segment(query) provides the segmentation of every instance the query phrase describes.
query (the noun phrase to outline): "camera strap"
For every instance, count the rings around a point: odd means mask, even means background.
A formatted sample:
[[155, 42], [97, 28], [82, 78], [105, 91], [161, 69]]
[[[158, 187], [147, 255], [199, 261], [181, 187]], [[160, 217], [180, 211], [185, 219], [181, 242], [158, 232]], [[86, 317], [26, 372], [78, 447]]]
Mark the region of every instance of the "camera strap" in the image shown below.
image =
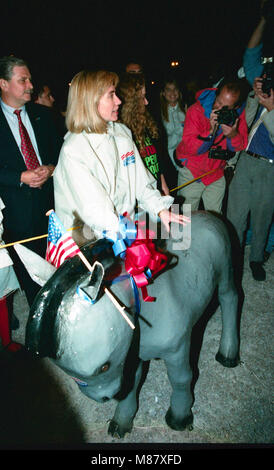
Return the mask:
[[[207, 137], [203, 137], [199, 135], [197, 137], [198, 139], [206, 142], [210, 142], [214, 143], [215, 138], [219, 127], [219, 125], [216, 125], [212, 134], [213, 135], [211, 135]], [[221, 138], [220, 142], [222, 140]]]
[[264, 107], [257, 121], [255, 121], [256, 116], [257, 116], [257, 111], [255, 117], [255, 118], [254, 118], [250, 128], [249, 129], [248, 145], [247, 145], [246, 149], [248, 149], [253, 137], [261, 123], [262, 123], [264, 114], [267, 112], [267, 109]]
[[225, 137], [223, 134], [219, 141], [215, 142], [213, 142], [212, 147], [213, 145], [216, 146], [220, 144], [221, 141], [222, 143], [222, 139], [223, 141]]

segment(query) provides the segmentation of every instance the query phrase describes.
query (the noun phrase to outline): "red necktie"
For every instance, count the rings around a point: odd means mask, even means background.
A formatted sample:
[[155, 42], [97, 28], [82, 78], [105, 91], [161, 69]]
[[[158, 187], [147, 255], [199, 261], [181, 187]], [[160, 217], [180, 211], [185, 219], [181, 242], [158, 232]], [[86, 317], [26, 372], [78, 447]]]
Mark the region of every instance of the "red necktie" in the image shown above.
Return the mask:
[[28, 133], [23, 123], [22, 124], [21, 115], [20, 117], [21, 110], [15, 110], [14, 113], [17, 116], [19, 124], [19, 131], [21, 139], [21, 150], [24, 157], [26, 166], [28, 170], [29, 169], [32, 170], [40, 166], [37, 156], [32, 144]]

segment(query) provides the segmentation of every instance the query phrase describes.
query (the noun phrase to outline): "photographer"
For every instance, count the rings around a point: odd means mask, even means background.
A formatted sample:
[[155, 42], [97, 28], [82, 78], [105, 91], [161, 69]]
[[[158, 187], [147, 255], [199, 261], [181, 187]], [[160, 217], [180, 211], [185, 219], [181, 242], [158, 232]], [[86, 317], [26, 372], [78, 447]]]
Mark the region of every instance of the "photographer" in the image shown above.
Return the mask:
[[247, 127], [244, 115], [244, 104], [241, 104], [241, 84], [237, 81], [222, 81], [218, 89], [212, 88], [199, 91], [196, 95], [197, 101], [187, 109], [182, 140], [176, 150], [176, 160], [179, 166], [178, 186], [211, 171], [211, 173], [179, 190], [178, 195], [183, 196], [185, 204], [191, 204], [193, 210], [197, 210], [202, 198], [205, 210], [211, 210], [220, 213], [226, 186], [224, 171], [228, 161], [234, 156], [236, 152], [245, 148], [247, 144]]
[[246, 109], [246, 117], [249, 128], [249, 135], [248, 144], [245, 151], [241, 152], [234, 177], [229, 189], [228, 200], [227, 216], [236, 229], [241, 245], [243, 245], [249, 212], [250, 216], [251, 249], [249, 259], [253, 278], [258, 281], [264, 281], [267, 276], [263, 267], [265, 256], [264, 250], [272, 252], [271, 238], [267, 241], [270, 226], [273, 220], [274, 192], [273, 193], [274, 179], [274, 125], [273, 66], [273, 56], [274, 46], [273, 39], [274, 17], [274, 0], [262, 0], [261, 5], [260, 20], [249, 40], [244, 56], [244, 67], [247, 80], [253, 86], [253, 90], [249, 94]]
[[262, 75], [264, 71], [264, 66], [262, 62], [262, 58], [267, 58], [273, 55], [274, 44], [273, 39], [274, 17], [274, 0], [261, 0], [260, 17], [258, 23], [253, 31], [246, 48], [243, 57], [243, 65], [245, 76], [250, 86], [253, 87], [254, 79]]
[[249, 260], [253, 278], [258, 281], [264, 281], [267, 276], [263, 267], [264, 257], [264, 250], [270, 225], [272, 221], [274, 202], [274, 104], [273, 79], [272, 74], [272, 86], [268, 94], [263, 92], [263, 79], [259, 77], [255, 78], [253, 88], [248, 97], [246, 108], [246, 117], [249, 128], [249, 135], [248, 144], [245, 151], [241, 152], [233, 179], [229, 189], [227, 216], [236, 229], [240, 241], [242, 245], [247, 223], [247, 219], [250, 211], [252, 232], [251, 247]]

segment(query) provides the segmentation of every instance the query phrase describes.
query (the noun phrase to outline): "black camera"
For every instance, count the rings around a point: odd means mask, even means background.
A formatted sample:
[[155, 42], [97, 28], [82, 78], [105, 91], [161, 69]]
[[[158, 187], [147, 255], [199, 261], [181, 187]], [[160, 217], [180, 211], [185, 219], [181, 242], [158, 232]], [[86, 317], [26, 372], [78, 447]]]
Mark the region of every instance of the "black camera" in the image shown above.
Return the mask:
[[220, 146], [216, 146], [218, 147], [212, 148], [209, 151], [208, 158], [215, 159], [225, 160], [229, 160], [233, 157], [235, 156], [235, 152], [226, 149], [222, 149]]
[[271, 89], [273, 89], [273, 57], [266, 57], [262, 58], [262, 63], [264, 67], [262, 75], [262, 92], [270, 96]]
[[218, 124], [225, 124], [231, 126], [233, 125], [238, 117], [238, 114], [236, 110], [234, 109], [230, 109], [226, 106], [224, 106], [219, 110], [214, 112], [217, 114], [217, 120]]

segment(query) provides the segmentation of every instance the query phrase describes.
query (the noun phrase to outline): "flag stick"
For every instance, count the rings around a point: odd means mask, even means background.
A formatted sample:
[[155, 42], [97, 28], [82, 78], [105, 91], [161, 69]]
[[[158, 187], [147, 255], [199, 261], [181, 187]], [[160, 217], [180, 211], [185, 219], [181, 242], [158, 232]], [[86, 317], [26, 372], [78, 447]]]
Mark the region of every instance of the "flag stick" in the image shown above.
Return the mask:
[[[124, 311], [125, 310], [125, 306], [122, 307], [117, 301], [110, 291], [105, 286], [104, 290], [107, 295], [114, 305], [119, 311], [128, 323], [132, 329], [135, 329], [135, 326], [127, 316]], [[82, 252], [81, 252], [77, 254], [90, 272], [94, 271], [93, 270], [92, 266], [90, 264]]]
[[110, 291], [106, 288], [104, 288], [104, 290], [107, 295], [114, 305], [119, 311], [132, 329], [135, 329], [135, 326], [127, 316], [124, 311], [125, 310], [125, 306], [121, 307], [121, 306], [117, 301]]
[[[125, 310], [125, 306], [122, 307], [117, 301], [110, 291], [105, 287], [104, 286], [104, 291], [107, 295], [111, 301], [118, 310], [122, 315], [128, 323], [132, 329], [135, 329], [135, 326], [127, 316], [124, 311]], [[82, 252], [81, 252], [77, 254], [90, 272], [94, 271], [93, 270], [92, 266], [90, 264]]]

